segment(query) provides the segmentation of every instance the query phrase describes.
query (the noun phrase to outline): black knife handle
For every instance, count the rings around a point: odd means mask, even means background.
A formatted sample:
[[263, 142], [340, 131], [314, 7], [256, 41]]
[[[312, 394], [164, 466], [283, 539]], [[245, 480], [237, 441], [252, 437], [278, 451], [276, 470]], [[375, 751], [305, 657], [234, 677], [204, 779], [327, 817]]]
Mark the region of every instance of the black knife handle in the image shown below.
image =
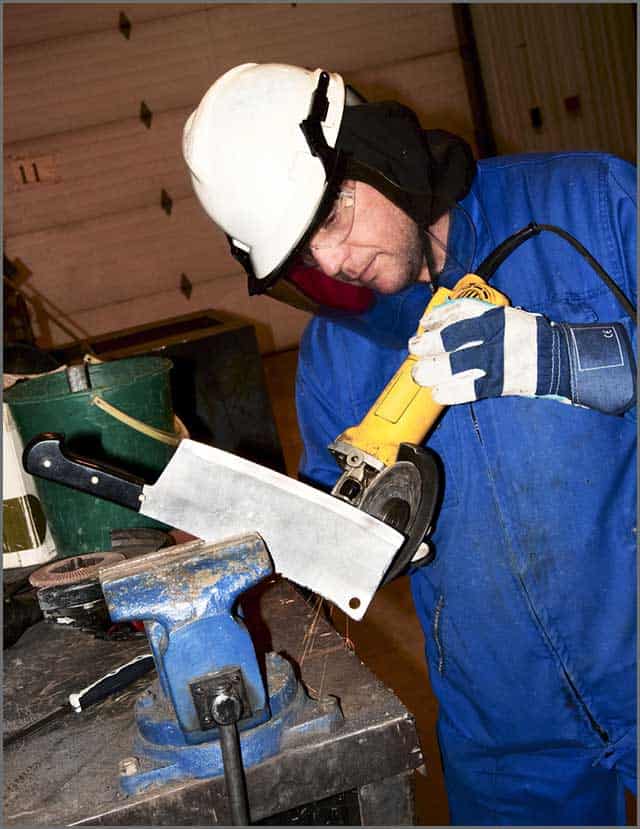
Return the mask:
[[41, 433], [33, 438], [23, 450], [23, 466], [28, 473], [116, 503], [136, 511], [140, 510], [144, 481], [123, 470], [76, 455], [64, 449], [64, 435], [53, 433]]

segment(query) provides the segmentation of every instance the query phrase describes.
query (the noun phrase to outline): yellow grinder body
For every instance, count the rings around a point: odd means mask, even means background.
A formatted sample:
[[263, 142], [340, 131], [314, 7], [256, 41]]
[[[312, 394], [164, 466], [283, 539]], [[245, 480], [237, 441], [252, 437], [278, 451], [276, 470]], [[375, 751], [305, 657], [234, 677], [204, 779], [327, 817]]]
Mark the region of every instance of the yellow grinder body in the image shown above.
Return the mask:
[[[377, 459], [385, 466], [390, 466], [396, 461], [400, 443], [421, 444], [437, 420], [444, 407], [433, 399], [429, 388], [418, 385], [412, 378], [412, 368], [418, 358], [409, 354], [361, 422], [357, 425], [349, 428], [337, 438], [336, 442], [354, 447]], [[426, 308], [425, 315], [438, 306], [448, 301], [463, 298], [473, 298], [498, 306], [510, 305], [508, 298], [490, 286], [480, 277], [474, 274], [467, 274], [458, 281], [453, 289], [438, 288]], [[419, 326], [416, 334], [422, 333], [423, 329]]]

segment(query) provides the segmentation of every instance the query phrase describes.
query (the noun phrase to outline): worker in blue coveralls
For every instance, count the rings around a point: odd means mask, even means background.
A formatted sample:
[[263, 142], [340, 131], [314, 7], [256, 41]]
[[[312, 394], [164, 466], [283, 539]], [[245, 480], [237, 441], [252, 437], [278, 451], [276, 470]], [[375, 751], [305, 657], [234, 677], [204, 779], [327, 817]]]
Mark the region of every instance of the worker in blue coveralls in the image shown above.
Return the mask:
[[[394, 102], [367, 103], [335, 73], [275, 64], [244, 64], [225, 74], [211, 87], [185, 126], [183, 150], [198, 198], [209, 215], [226, 232], [232, 251], [249, 274], [249, 289], [317, 310], [300, 343], [296, 401], [304, 447], [301, 476], [330, 489], [342, 471], [326, 447], [347, 427], [360, 421], [409, 351], [417, 358], [412, 377], [448, 409], [426, 443], [442, 459], [444, 495], [429, 543], [436, 556], [411, 572], [412, 593], [424, 631], [431, 684], [439, 702], [438, 734], [452, 823], [474, 825], [619, 825], [625, 822], [624, 787], [636, 791], [636, 569], [635, 411], [636, 183], [634, 167], [616, 157], [590, 151], [493, 158], [476, 163], [466, 142], [446, 132], [421, 129], [413, 112]], [[511, 308], [495, 307], [470, 298], [450, 301], [421, 318], [436, 285], [451, 287], [506, 239], [531, 224], [535, 231], [496, 268], [491, 284], [510, 299]]]

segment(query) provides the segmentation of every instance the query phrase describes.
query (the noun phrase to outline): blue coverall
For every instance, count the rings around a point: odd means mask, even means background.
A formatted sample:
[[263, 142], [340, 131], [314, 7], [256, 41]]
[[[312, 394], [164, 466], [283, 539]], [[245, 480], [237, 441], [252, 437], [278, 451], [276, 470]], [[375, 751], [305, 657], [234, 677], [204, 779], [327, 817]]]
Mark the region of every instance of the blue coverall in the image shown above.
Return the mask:
[[[443, 459], [444, 498], [431, 541], [436, 560], [411, 574], [412, 593], [425, 636], [430, 679], [439, 703], [438, 732], [452, 823], [478, 825], [625, 824], [623, 786], [636, 790], [636, 440], [635, 407], [620, 417], [541, 398], [503, 397], [450, 407], [426, 444]], [[474, 224], [476, 239], [472, 268], [508, 236], [532, 221], [557, 225], [580, 239], [634, 304], [636, 300], [636, 168], [614, 157], [595, 153], [563, 153], [505, 157], [480, 162], [471, 191], [461, 204]], [[373, 308], [358, 317], [316, 316], [306, 329], [300, 349], [296, 397], [304, 450], [300, 473], [322, 485], [333, 485], [340, 471], [325, 447], [348, 426], [359, 422], [407, 353], [407, 344], [430, 297], [429, 287], [419, 283], [393, 296], [379, 296]], [[605, 284], [567, 241], [546, 232], [522, 245], [497, 271], [492, 283], [516, 305], [559, 322], [623, 322], [635, 346], [635, 328]], [[446, 265], [440, 283], [451, 287], [463, 273]]]

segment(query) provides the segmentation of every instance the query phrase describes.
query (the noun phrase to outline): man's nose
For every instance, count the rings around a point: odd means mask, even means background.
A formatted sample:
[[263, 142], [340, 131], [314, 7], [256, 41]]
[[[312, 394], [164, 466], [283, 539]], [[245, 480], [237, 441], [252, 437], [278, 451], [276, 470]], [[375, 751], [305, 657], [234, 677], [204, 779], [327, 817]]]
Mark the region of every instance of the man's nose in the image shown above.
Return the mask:
[[312, 253], [315, 261], [324, 274], [330, 277], [334, 277], [341, 272], [348, 253], [346, 245], [341, 244], [336, 246], [331, 247], [313, 248]]

